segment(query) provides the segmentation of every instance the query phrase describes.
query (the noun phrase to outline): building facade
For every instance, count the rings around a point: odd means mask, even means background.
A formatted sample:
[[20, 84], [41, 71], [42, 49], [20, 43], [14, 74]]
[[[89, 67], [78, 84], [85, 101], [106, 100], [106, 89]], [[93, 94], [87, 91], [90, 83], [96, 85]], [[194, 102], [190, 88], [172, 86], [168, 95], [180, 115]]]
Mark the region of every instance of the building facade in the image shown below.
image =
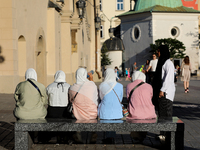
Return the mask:
[[[99, 14], [101, 19], [100, 39], [101, 43], [101, 47], [102, 47], [104, 42], [110, 38], [109, 33], [109, 31], [110, 27], [115, 28], [120, 25], [121, 21], [120, 19], [116, 17], [118, 15], [125, 12], [129, 11], [131, 6], [129, 0], [99, 0], [100, 2], [100, 10]], [[121, 63], [120, 63], [116, 63], [120, 61], [121, 62], [122, 57], [121, 56], [121, 51], [117, 51], [113, 52], [113, 50], [110, 55], [110, 58], [112, 62], [116, 62], [106, 67], [112, 67], [114, 70], [113, 66], [116, 66], [120, 68], [121, 70]], [[132, 1], [132, 8], [134, 4], [134, 1]], [[116, 56], [115, 54], [116, 52]], [[119, 36], [120, 38], [120, 35]]]
[[181, 0], [177, 1], [169, 0], [161, 0], [157, 1], [149, 0], [148, 1], [142, 0], [137, 0], [135, 6], [134, 11], [130, 11], [125, 13], [118, 16], [121, 20], [121, 33], [125, 48], [125, 67], [128, 68], [132, 67], [133, 62], [137, 62], [138, 66], [139, 67], [145, 63], [147, 58], [148, 60], [152, 54], [149, 53], [150, 49], [150, 44], [154, 43], [156, 39], [167, 38], [175, 38], [184, 43], [186, 50], [186, 55], [190, 56], [191, 59], [192, 69], [193, 72], [199, 69], [200, 64], [199, 63], [199, 56], [198, 21], [198, 17], [200, 13], [199, 11], [189, 8], [183, 6]]
[[0, 63], [0, 93], [13, 93], [17, 84], [25, 79], [25, 71], [29, 68], [33, 68], [36, 70], [38, 77], [38, 81], [42, 83], [46, 86], [50, 83], [54, 81], [54, 75], [56, 71], [63, 70], [66, 74], [66, 80], [69, 84], [73, 84], [75, 81], [75, 71], [81, 66], [87, 67], [87, 71], [94, 70], [100, 71], [100, 50], [99, 33], [95, 29], [95, 11], [94, 6], [99, 6], [99, 1], [90, 1], [90, 3], [86, 2], [85, 15], [82, 21], [79, 18], [76, 6], [77, 0], [17, 0], [8, 0], [4, 1], [0, 1], [0, 8], [1, 12], [0, 21], [0, 38], [1, 54], [5, 59], [3, 63]]

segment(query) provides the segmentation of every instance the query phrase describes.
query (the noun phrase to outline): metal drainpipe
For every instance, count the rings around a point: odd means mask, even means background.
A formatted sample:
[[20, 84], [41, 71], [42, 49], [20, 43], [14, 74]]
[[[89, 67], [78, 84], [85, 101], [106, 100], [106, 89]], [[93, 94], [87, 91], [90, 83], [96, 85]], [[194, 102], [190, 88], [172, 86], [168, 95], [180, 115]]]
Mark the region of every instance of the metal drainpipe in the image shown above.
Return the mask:
[[[97, 31], [95, 26], [95, 71], [97, 74], [99, 79], [101, 79], [101, 75], [100, 74], [97, 70]], [[94, 0], [94, 20], [95, 22], [96, 12], [96, 1]]]
[[[97, 71], [97, 31], [95, 26], [95, 71]], [[94, 20], [95, 22], [96, 12], [96, 1], [94, 0]]]

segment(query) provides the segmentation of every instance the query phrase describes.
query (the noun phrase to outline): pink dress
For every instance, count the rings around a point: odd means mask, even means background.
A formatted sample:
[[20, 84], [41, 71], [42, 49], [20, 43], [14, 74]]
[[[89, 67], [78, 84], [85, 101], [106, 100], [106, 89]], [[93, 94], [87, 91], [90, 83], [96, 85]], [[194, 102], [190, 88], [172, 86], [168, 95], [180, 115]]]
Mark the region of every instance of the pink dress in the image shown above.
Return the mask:
[[[153, 90], [150, 84], [145, 83], [143, 84], [134, 90], [130, 99], [130, 101], [128, 106], [129, 116], [128, 115], [127, 119], [152, 119], [157, 117], [155, 111], [154, 106], [152, 103], [151, 99], [153, 95]], [[126, 92], [127, 96], [127, 100], [129, 97], [130, 91], [138, 84], [143, 81], [141, 80], [135, 80], [135, 81], [127, 85], [127, 90]]]
[[128, 78], [130, 78], [130, 71], [128, 71]]

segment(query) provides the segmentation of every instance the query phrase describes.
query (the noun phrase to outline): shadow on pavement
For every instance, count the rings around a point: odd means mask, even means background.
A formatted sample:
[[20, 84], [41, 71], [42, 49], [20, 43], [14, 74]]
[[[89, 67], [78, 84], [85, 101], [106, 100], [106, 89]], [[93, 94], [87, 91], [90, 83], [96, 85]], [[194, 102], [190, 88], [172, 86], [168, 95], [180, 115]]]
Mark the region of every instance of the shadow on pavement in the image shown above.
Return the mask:
[[0, 122], [0, 148], [2, 147], [6, 149], [10, 150], [14, 149], [14, 123], [9, 123], [1, 121]]
[[185, 146], [184, 149], [185, 150], [200, 150], [197, 148], [193, 148]]
[[179, 118], [191, 120], [199, 120], [200, 118], [200, 104], [191, 103], [181, 102], [174, 102], [173, 105], [173, 114], [174, 116], [178, 116]]

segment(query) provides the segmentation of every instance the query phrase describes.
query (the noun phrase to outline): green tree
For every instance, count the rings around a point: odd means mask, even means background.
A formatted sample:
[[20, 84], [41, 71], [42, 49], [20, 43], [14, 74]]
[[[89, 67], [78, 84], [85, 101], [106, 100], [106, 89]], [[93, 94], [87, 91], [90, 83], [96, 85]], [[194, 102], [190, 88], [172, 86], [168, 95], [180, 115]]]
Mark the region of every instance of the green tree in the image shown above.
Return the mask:
[[105, 43], [104, 43], [101, 49], [101, 66], [103, 66], [110, 65], [112, 62], [110, 58], [109, 57], [109, 56], [108, 52], [107, 54], [108, 50]]
[[186, 49], [183, 43], [180, 41], [176, 39], [169, 38], [166, 38], [162, 39], [157, 39], [155, 42], [155, 44], [150, 44], [150, 46], [152, 50], [150, 52], [154, 53], [159, 49], [157, 48], [161, 45], [167, 45], [169, 48], [170, 54], [170, 58], [184, 58], [186, 54], [184, 53]]

